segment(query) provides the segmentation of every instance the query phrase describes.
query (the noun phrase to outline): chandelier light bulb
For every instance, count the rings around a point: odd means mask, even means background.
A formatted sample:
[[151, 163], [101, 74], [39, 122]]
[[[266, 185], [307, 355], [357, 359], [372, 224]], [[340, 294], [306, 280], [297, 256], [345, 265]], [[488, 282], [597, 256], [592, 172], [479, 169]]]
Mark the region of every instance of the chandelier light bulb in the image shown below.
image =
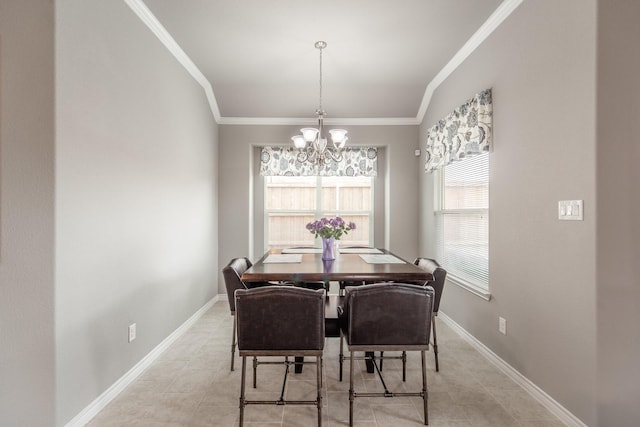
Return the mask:
[[306, 141], [303, 135], [297, 135], [291, 138], [293, 142], [295, 147], [298, 149], [304, 149], [306, 145]]
[[346, 139], [346, 134], [348, 133], [346, 130], [342, 129], [330, 129], [329, 132], [334, 143], [335, 144], [339, 144], [343, 143]]
[[299, 130], [301, 131], [305, 141], [308, 142], [313, 142], [318, 134], [319, 130], [315, 128], [303, 128]]

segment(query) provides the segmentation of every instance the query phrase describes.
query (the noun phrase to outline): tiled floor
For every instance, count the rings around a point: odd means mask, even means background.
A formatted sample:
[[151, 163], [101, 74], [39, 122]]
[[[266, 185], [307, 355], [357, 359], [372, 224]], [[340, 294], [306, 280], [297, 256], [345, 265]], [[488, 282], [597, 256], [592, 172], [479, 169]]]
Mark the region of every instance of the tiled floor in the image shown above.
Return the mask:
[[[218, 301], [188, 332], [181, 337], [147, 370], [88, 424], [94, 427], [117, 426], [238, 426], [241, 358], [236, 358], [236, 371], [230, 372], [230, 342], [232, 323], [227, 301]], [[542, 406], [443, 323], [438, 321], [440, 372], [435, 373], [432, 353], [428, 353], [429, 425], [457, 427], [500, 426], [553, 427], [564, 425]], [[422, 426], [422, 400], [418, 397], [396, 397], [392, 398], [356, 398], [354, 426], [389, 427]], [[324, 399], [323, 426], [348, 426], [348, 363], [345, 363], [344, 382], [338, 382], [338, 338], [330, 338], [326, 341], [324, 361]], [[245, 426], [316, 426], [317, 409], [313, 406], [286, 405], [282, 406], [249, 405], [245, 411]], [[402, 384], [400, 361], [384, 361], [385, 380], [392, 391], [414, 391], [421, 386], [419, 353], [409, 354], [407, 382]], [[254, 389], [247, 383], [248, 398], [278, 399], [284, 368], [280, 365], [261, 365], [258, 369], [258, 388]], [[302, 374], [290, 375], [287, 385], [287, 398], [313, 399], [315, 384], [315, 366], [307, 365]], [[363, 365], [359, 365], [356, 373], [357, 389], [378, 390], [381, 384], [374, 374], [367, 374]], [[248, 360], [247, 377], [250, 382], [251, 365]]]

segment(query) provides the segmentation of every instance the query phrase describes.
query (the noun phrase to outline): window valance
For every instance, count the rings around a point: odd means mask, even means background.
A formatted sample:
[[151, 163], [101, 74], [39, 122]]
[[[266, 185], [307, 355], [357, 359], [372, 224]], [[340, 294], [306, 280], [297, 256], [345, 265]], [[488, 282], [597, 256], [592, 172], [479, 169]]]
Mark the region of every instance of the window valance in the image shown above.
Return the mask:
[[470, 157], [490, 150], [492, 138], [492, 93], [490, 88], [479, 93], [441, 120], [428, 131], [427, 139], [425, 171], [430, 172], [454, 161], [461, 160], [466, 157]]
[[304, 161], [304, 156], [298, 149], [291, 147], [263, 147], [261, 154], [261, 164], [260, 175], [265, 176], [377, 176], [377, 147], [347, 147], [338, 154], [334, 151], [332, 156], [327, 156], [325, 163], [318, 165]]

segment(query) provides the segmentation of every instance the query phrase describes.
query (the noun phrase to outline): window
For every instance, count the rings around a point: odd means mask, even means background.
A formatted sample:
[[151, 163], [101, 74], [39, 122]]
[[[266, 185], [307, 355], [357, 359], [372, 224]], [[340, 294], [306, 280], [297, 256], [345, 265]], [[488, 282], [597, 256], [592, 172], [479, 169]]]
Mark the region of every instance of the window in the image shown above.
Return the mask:
[[320, 176], [265, 176], [265, 241], [268, 248], [282, 248], [294, 246], [312, 246], [316, 244], [314, 236], [305, 228], [306, 224], [322, 217], [341, 216], [346, 222], [353, 221], [358, 227], [341, 238], [341, 245], [370, 245], [373, 241], [373, 177]]
[[448, 277], [453, 281], [486, 298], [489, 297], [488, 274], [489, 242], [489, 154], [486, 153], [449, 164], [440, 170], [436, 179], [436, 245], [438, 260], [448, 272]]

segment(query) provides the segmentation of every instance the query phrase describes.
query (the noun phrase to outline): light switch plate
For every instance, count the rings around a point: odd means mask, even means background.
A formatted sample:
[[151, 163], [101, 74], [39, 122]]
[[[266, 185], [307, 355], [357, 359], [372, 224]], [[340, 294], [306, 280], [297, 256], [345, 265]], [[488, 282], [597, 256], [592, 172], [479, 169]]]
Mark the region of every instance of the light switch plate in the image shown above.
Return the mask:
[[128, 326], [128, 342], [130, 343], [136, 339], [136, 323], [134, 323]]
[[561, 220], [583, 220], [583, 200], [565, 200], [558, 202], [558, 218]]
[[501, 317], [499, 317], [499, 332], [506, 336], [507, 333], [507, 323], [505, 318]]

